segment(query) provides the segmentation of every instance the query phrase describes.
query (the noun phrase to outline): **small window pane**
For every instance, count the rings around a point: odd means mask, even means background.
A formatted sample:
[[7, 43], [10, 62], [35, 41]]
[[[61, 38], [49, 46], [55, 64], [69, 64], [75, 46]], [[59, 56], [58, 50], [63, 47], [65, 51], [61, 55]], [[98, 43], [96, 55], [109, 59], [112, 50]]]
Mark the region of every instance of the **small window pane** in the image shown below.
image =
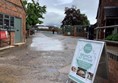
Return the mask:
[[9, 19], [9, 16], [7, 15], [4, 16], [6, 17], [4, 18]]
[[5, 19], [4, 20], [4, 27], [7, 28], [9, 27], [9, 20]]
[[0, 19], [0, 25], [3, 25], [3, 21], [4, 20]]
[[3, 21], [0, 20], [0, 25], [3, 25]]
[[10, 26], [14, 27], [14, 17], [10, 17]]
[[0, 14], [0, 25], [4, 26], [3, 25], [3, 14]]
[[3, 14], [0, 14], [0, 19], [3, 19]]

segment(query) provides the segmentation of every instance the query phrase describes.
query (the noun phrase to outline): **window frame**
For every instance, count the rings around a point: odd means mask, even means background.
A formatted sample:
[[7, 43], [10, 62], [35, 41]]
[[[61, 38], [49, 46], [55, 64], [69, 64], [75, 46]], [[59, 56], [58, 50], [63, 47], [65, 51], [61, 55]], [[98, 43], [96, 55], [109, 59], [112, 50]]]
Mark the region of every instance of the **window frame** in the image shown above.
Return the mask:
[[[16, 17], [6, 14], [0, 12], [0, 14], [4, 15], [3, 16], [3, 20], [2, 18], [3, 24], [1, 26], [0, 24], [0, 29], [10, 30], [14, 30], [15, 29], [14, 24], [15, 26], [15, 20], [14, 22], [15, 18]], [[9, 24], [7, 28], [5, 27], [4, 23], [5, 25], [5, 20], [9, 20]], [[13, 21], [13, 26], [11, 26], [11, 21]], [[10, 17], [8, 18], [6, 18], [5, 15], [8, 16]], [[13, 18], [13, 20], [10, 19]]]
[[[10, 20], [9, 27], [12, 29], [14, 29], [15, 21], [14, 23], [15, 18], [12, 16], [10, 16]], [[12, 23], [11, 22], [13, 21], [13, 26], [11, 25]], [[13, 19], [13, 20], [12, 20], [12, 19]]]

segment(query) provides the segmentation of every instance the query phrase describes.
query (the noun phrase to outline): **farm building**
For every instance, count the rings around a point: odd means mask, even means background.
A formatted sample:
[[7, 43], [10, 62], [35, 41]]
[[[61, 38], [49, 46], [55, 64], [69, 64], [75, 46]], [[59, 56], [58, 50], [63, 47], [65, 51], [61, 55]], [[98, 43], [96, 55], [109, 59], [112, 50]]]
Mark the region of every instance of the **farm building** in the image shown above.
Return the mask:
[[106, 37], [111, 34], [118, 33], [118, 28], [113, 27], [109, 27], [109, 29], [105, 29], [107, 28], [102, 26], [111, 26], [118, 25], [118, 0], [99, 0], [99, 3], [97, 15], [96, 20], [97, 18], [97, 23], [98, 27], [102, 27], [104, 28], [100, 30], [102, 31], [99, 33], [99, 38], [102, 39]]
[[21, 0], [0, 0], [0, 47], [9, 46], [13, 46], [19, 43], [21, 43], [25, 42], [26, 28], [26, 13]]

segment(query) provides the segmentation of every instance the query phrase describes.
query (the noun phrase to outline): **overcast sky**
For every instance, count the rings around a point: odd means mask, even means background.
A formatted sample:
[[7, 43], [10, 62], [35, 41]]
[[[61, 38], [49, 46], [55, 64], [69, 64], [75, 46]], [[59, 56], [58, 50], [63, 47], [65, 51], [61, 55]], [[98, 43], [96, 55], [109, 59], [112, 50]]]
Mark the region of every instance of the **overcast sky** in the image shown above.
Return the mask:
[[61, 25], [61, 21], [62, 21], [65, 15], [64, 12], [65, 7], [72, 7], [72, 5], [74, 5], [78, 8], [80, 9], [81, 13], [85, 13], [87, 16], [91, 24], [94, 24], [96, 21], [96, 17], [98, 5], [99, 0], [39, 0], [40, 5], [46, 5], [47, 7], [47, 13], [43, 16], [46, 18], [42, 21], [44, 21], [44, 25]]

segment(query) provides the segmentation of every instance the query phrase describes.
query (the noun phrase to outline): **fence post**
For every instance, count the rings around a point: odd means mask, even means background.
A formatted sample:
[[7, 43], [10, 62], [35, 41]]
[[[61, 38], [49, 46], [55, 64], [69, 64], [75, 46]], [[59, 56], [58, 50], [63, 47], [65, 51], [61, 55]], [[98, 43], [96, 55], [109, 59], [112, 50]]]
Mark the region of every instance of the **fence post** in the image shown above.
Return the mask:
[[99, 34], [99, 28], [96, 28], [96, 40], [98, 40]]

